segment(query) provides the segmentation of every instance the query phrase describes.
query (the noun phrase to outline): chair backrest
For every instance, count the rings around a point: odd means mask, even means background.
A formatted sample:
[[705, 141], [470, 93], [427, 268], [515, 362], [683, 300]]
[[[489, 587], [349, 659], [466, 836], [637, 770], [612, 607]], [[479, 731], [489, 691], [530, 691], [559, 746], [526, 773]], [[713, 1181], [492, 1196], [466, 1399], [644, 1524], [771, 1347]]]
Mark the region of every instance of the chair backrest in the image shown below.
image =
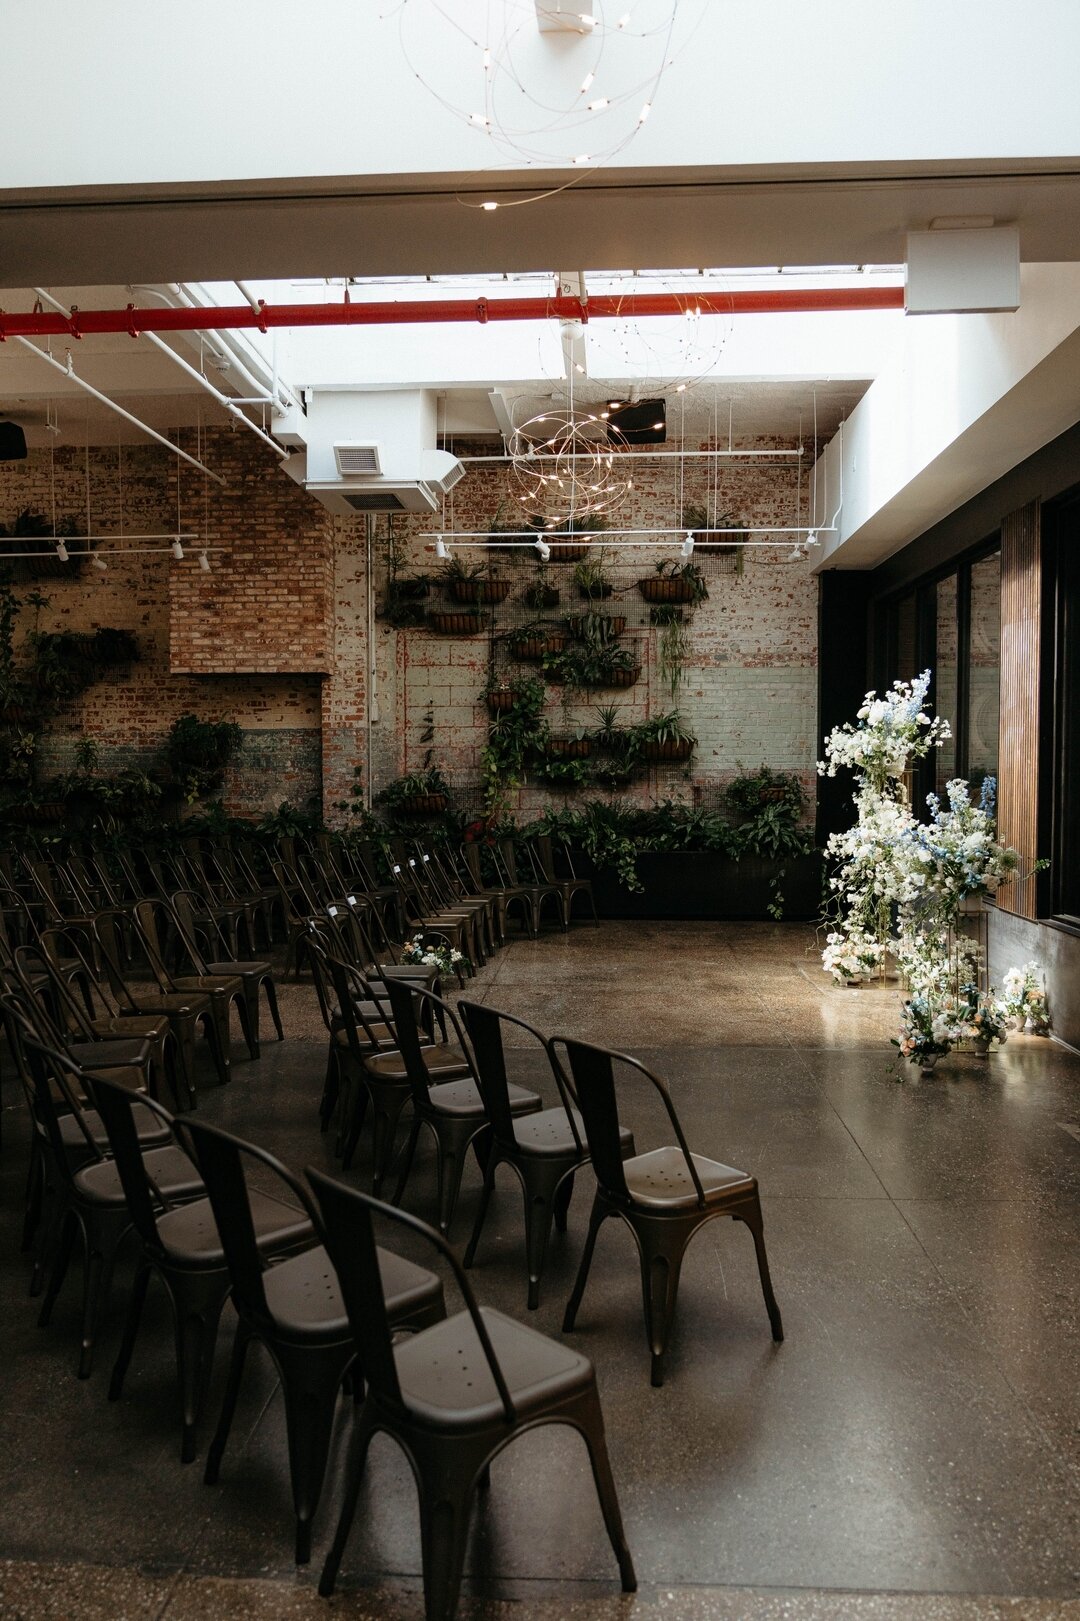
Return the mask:
[[132, 917], [144, 952], [154, 977], [162, 989], [172, 990], [172, 980], [165, 963], [163, 952], [165, 933], [169, 920], [166, 904], [163, 899], [145, 898], [136, 902], [132, 909]]
[[164, 1252], [157, 1230], [156, 1215], [170, 1208], [170, 1203], [149, 1174], [140, 1146], [135, 1113], [136, 1103], [151, 1110], [176, 1138], [174, 1117], [152, 1098], [134, 1095], [129, 1088], [101, 1076], [87, 1073], [83, 1078], [86, 1089], [104, 1125], [133, 1225], [150, 1252], [161, 1256]]
[[[551, 1058], [547, 1040], [537, 1029], [518, 1017], [470, 1000], [460, 1000], [457, 1005], [467, 1028], [477, 1070], [477, 1082], [496, 1136], [504, 1146], [512, 1150], [516, 1142], [509, 1098], [503, 1031], [503, 1024], [513, 1025], [529, 1032]], [[575, 1099], [559, 1066], [553, 1063], [552, 1070], [562, 1105], [566, 1112], [576, 1147], [580, 1151], [584, 1148], [572, 1109]]]
[[195, 972], [201, 975], [208, 974], [207, 961], [201, 948], [200, 933], [209, 949], [211, 960], [222, 960], [231, 954], [225, 937], [201, 895], [191, 890], [177, 890], [170, 898], [169, 902], [174, 923]]
[[559, 1047], [565, 1051], [570, 1065], [579, 1106], [584, 1119], [592, 1163], [599, 1183], [611, 1197], [630, 1203], [620, 1148], [618, 1107], [613, 1065], [625, 1066], [646, 1078], [659, 1095], [685, 1161], [699, 1207], [705, 1207], [704, 1190], [666, 1085], [654, 1072], [628, 1055], [556, 1034], [547, 1043], [553, 1070], [557, 1072], [560, 1066]]
[[[358, 970], [328, 952], [323, 957], [330, 978], [350, 1053], [360, 1063], [373, 1051], [387, 1050], [393, 1045], [377, 1027], [391, 1022], [389, 1012], [384, 1016], [382, 1003], [375, 997], [368, 982]], [[379, 1018], [372, 1020], [363, 1008], [364, 1003], [376, 1006]]]
[[468, 1048], [452, 1007], [433, 993], [406, 981], [392, 978], [386, 981], [386, 992], [392, 1014], [392, 1029], [397, 1048], [404, 1061], [415, 1108], [422, 1111], [429, 1102], [430, 1075], [423, 1060], [420, 1034], [422, 1009], [437, 1010], [442, 1019], [448, 1019], [456, 1034], [469, 1067], [473, 1068]]
[[388, 1218], [424, 1237], [439, 1253], [452, 1272], [475, 1329], [509, 1424], [517, 1420], [513, 1401], [468, 1280], [450, 1246], [435, 1230], [409, 1213], [372, 1198], [309, 1166], [304, 1171], [315, 1193], [321, 1213], [320, 1236], [336, 1269], [364, 1377], [382, 1401], [400, 1408], [402, 1403], [372, 1221], [373, 1214]]
[[104, 1157], [86, 1120], [81, 1098], [82, 1078], [75, 1066], [44, 1039], [35, 1016], [36, 1010], [18, 990], [8, 987], [0, 998], [0, 1012], [6, 1035], [27, 1100], [35, 1135], [57, 1174], [70, 1184], [72, 1166], [61, 1135], [60, 1114], [71, 1115], [82, 1137], [87, 1159], [101, 1161]]
[[83, 978], [82, 965], [77, 965], [84, 1000], [80, 1000], [73, 983], [54, 948], [57, 934], [64, 938], [65, 931], [54, 928], [43, 931], [38, 947], [19, 947], [14, 955], [15, 968], [26, 988], [32, 989], [38, 1000], [46, 1005], [56, 1031], [66, 1039], [94, 1040], [91, 981]]
[[251, 1160], [284, 1183], [310, 1218], [315, 1219], [310, 1196], [298, 1178], [272, 1155], [251, 1142], [204, 1122], [186, 1118], [178, 1124], [178, 1136], [189, 1146], [204, 1182], [222, 1244], [235, 1297], [250, 1320], [270, 1331], [275, 1325], [267, 1303], [262, 1278], [265, 1265], [256, 1240], [248, 1178], [245, 1173], [245, 1160]]

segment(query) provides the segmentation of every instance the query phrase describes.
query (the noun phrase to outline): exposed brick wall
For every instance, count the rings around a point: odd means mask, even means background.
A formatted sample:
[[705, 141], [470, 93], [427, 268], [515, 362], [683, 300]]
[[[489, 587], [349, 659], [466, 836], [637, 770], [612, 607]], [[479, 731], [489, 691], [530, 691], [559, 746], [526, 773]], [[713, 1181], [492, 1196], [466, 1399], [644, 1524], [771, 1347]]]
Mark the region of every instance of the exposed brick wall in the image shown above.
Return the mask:
[[[374, 709], [369, 713], [366, 534], [363, 520], [335, 519], [290, 481], [252, 437], [223, 430], [203, 435], [202, 454], [230, 480], [224, 491], [187, 468], [180, 475], [180, 522], [226, 550], [212, 554], [213, 573], [200, 572], [193, 547], [181, 565], [164, 556], [110, 556], [108, 574], [47, 583], [50, 606], [39, 615], [42, 629], [128, 627], [139, 637], [142, 662], [88, 690], [59, 721], [41, 751], [46, 768], [69, 764], [77, 737], [86, 731], [100, 744], [103, 761], [151, 763], [171, 722], [187, 709], [206, 719], [236, 719], [246, 737], [225, 786], [229, 808], [252, 813], [287, 799], [299, 806], [321, 791], [327, 809], [351, 796], [357, 764], [374, 790], [431, 755], [466, 796], [475, 791], [487, 724], [481, 693], [493, 645], [490, 637], [440, 638], [421, 628], [397, 631], [376, 620]], [[689, 775], [674, 767], [658, 771], [632, 791], [638, 797], [714, 793], [742, 769], [762, 764], [799, 772], [812, 793], [815, 731], [817, 588], [806, 561], [788, 562], [786, 552], [750, 549], [738, 574], [729, 559], [699, 557], [711, 593], [687, 626], [690, 648], [679, 707], [700, 741]], [[127, 533], [173, 531], [177, 521], [177, 463], [164, 449], [127, 447], [120, 476], [116, 450], [96, 449], [90, 455], [90, 513], [94, 532], [114, 533], [122, 520]], [[595, 704], [618, 704], [624, 721], [635, 722], [673, 707], [656, 669], [657, 636], [634, 581], [650, 571], [654, 554], [611, 547], [605, 560], [619, 593], [611, 606], [627, 614], [644, 670], [637, 687], [574, 698], [551, 691], [549, 718], [558, 731], [595, 724]], [[47, 452], [0, 468], [0, 522], [27, 505], [63, 515], [87, 509], [84, 453], [60, 447], [51, 466]], [[791, 462], [723, 463], [720, 506], [747, 523], [797, 523], [797, 471]], [[635, 469], [635, 492], [617, 520], [636, 527], [673, 527], [681, 509], [671, 470], [642, 459]], [[452, 494], [446, 529], [487, 529], [504, 496], [505, 468], [473, 468]], [[435, 524], [413, 517], [394, 525], [406, 569], [436, 570], [419, 532]], [[495, 563], [515, 578], [512, 604], [497, 610], [496, 627], [528, 615], [517, 600], [536, 563], [531, 552]], [[707, 463], [688, 463], [682, 500], [701, 500], [706, 493]], [[523, 814], [563, 797], [559, 789], [529, 784], [519, 798]], [[386, 523], [380, 519], [374, 546], [376, 588], [380, 602], [386, 578]], [[569, 565], [552, 569], [562, 592], [559, 613], [578, 610]]]

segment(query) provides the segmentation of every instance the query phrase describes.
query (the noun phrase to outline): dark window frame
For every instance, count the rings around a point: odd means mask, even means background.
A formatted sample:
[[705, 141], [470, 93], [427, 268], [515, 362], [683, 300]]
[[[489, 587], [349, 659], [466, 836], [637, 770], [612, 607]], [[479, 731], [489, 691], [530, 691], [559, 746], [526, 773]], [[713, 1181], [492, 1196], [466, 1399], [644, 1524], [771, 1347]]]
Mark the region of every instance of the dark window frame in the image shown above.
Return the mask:
[[1040, 686], [1040, 732], [1051, 744], [1040, 748], [1039, 789], [1040, 811], [1039, 848], [1049, 853], [1050, 867], [1037, 876], [1039, 916], [1070, 933], [1080, 933], [1080, 868], [1076, 846], [1080, 814], [1080, 563], [1076, 540], [1080, 525], [1080, 488], [1074, 488], [1044, 506], [1042, 520], [1043, 610]]

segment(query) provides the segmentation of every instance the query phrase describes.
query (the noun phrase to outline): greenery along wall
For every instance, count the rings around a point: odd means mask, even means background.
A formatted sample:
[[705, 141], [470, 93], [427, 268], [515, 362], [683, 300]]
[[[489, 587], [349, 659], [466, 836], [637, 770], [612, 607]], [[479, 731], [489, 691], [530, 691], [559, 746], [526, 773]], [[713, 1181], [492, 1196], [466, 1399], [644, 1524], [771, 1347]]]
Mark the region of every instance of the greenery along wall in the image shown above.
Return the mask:
[[[808, 796], [813, 792], [816, 714], [816, 583], [805, 560], [789, 561], [790, 548], [733, 550], [725, 539], [704, 533], [707, 524], [788, 525], [796, 518], [797, 471], [782, 461], [725, 463], [720, 501], [705, 491], [708, 463], [686, 462], [682, 499], [674, 486], [670, 467], [640, 459], [632, 502], [611, 521], [632, 528], [692, 528], [699, 540], [692, 558], [681, 558], [678, 542], [646, 552], [596, 532], [564, 539], [548, 534], [552, 559], [543, 565], [533, 549], [454, 550], [449, 568], [440, 568], [420, 533], [428, 521], [397, 518], [379, 536], [380, 579], [376, 661], [379, 720], [372, 728], [372, 781], [376, 788], [429, 764], [438, 765], [463, 805], [478, 811], [486, 804], [527, 819], [553, 802], [573, 804], [590, 792], [614, 793], [631, 805], [672, 796], [720, 811], [726, 785], [760, 763], [795, 774]], [[472, 467], [455, 492], [451, 528], [499, 531], [509, 526], [503, 467]]]

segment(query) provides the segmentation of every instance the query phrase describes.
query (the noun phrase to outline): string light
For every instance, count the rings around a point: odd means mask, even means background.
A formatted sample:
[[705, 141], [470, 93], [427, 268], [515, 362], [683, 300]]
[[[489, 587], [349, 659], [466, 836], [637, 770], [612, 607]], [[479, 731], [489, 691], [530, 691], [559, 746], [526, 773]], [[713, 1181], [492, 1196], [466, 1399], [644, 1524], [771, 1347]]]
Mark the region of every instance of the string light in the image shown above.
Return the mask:
[[[592, 414], [571, 409], [563, 411], [548, 410], [516, 427], [508, 442], [510, 492], [530, 515], [535, 515], [550, 529], [574, 520], [612, 512], [624, 502], [632, 485], [623, 464], [612, 453], [611, 436], [622, 439]], [[537, 457], [538, 442], [545, 460]]]
[[[590, 12], [575, 15], [557, 53], [536, 49], [537, 11], [531, 0], [513, 0], [486, 11], [491, 32], [478, 35], [476, 0], [385, 0], [382, 17], [396, 16], [402, 54], [413, 77], [446, 111], [492, 142], [499, 163], [549, 168], [567, 163], [579, 168], [601, 165], [623, 150], [640, 130], [652, 108], [664, 73], [673, 61], [679, 0], [641, 0], [633, 9], [614, 16], [612, 0], [595, 0]], [[574, 154], [572, 133], [585, 119], [602, 134], [586, 154]], [[538, 200], [566, 187], [556, 186], [536, 195], [515, 198], [510, 207]], [[457, 199], [462, 205], [482, 209], [484, 203], [464, 194]], [[599, 78], [598, 91], [587, 104], [583, 101]], [[468, 68], [469, 53], [474, 53], [475, 75]]]

